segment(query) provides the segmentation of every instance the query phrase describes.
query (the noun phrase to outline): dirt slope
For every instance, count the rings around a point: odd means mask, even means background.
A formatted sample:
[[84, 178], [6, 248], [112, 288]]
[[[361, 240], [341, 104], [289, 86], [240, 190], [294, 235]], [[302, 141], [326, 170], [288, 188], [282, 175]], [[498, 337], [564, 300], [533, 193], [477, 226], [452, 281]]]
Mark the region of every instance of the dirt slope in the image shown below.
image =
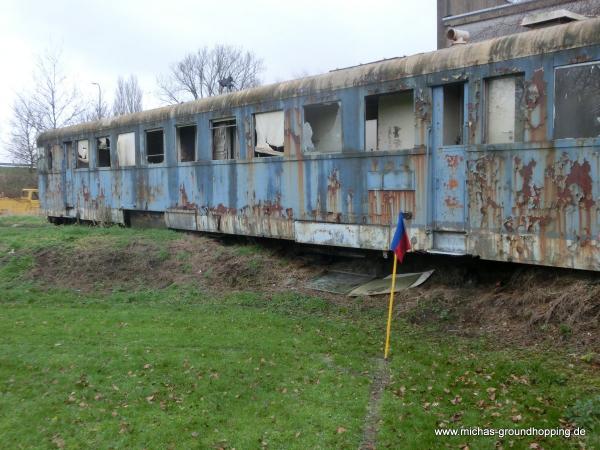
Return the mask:
[[[141, 237], [119, 246], [108, 238], [89, 238], [73, 248], [51, 247], [37, 252], [32, 277], [44, 283], [85, 291], [119, 289], [164, 288], [174, 283], [195, 283], [200, 289], [216, 294], [232, 291], [261, 291], [268, 300], [270, 293], [293, 291], [308, 295], [317, 295], [337, 303], [360, 302], [364, 307], [382, 308], [387, 302], [386, 297], [352, 298], [308, 290], [306, 282], [329, 268], [342, 266], [359, 270], [376, 267], [389, 271], [390, 262], [379, 257], [358, 259], [329, 255], [315, 254], [286, 242], [256, 241], [252, 243], [231, 238], [214, 238], [196, 234], [181, 234], [177, 239], [158, 243]], [[402, 292], [397, 298], [396, 314], [416, 323], [434, 326], [446, 333], [466, 335], [492, 335], [497, 341], [522, 345], [561, 344], [580, 352], [600, 351], [600, 274], [487, 262], [470, 259], [410, 255], [401, 267], [403, 271], [435, 269], [435, 275], [422, 287]]]

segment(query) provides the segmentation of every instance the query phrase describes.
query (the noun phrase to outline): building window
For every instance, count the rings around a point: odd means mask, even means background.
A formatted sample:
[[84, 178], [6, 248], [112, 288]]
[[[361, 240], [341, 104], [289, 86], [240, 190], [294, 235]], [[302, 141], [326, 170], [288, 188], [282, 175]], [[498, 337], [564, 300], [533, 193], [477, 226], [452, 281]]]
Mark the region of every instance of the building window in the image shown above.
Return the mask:
[[365, 97], [365, 145], [367, 151], [384, 150], [413, 149], [415, 142], [415, 127], [416, 121], [414, 109], [414, 101], [413, 90], [400, 92], [369, 96]]
[[212, 160], [218, 160], [237, 159], [239, 156], [239, 149], [237, 132], [236, 119], [226, 119], [214, 120], [211, 122], [212, 138]]
[[583, 138], [600, 136], [600, 62], [557, 68], [555, 72], [555, 105], [554, 134], [555, 138]]
[[523, 89], [523, 76], [510, 76], [488, 79], [485, 83], [486, 114], [485, 121], [485, 142], [491, 144], [497, 144], [518, 142], [523, 140], [522, 131], [523, 130], [522, 123], [518, 118], [519, 105], [521, 104]]
[[97, 138], [96, 142], [97, 156], [97, 167], [111, 167], [110, 150], [110, 137], [100, 137], [102, 138]]
[[284, 111], [273, 111], [275, 112], [260, 113], [254, 114], [255, 136], [255, 157], [284, 156]]
[[77, 142], [77, 153], [76, 168], [80, 169], [81, 168], [89, 168], [89, 145], [88, 140], [81, 140]]
[[147, 162], [150, 164], [156, 164], [164, 162], [164, 133], [162, 129], [158, 130], [146, 131], [146, 146]]
[[136, 162], [135, 153], [135, 135], [134, 131], [129, 133], [125, 133], [117, 135], [117, 155], [118, 163], [119, 167], [135, 166]]
[[190, 125], [188, 126], [178, 126], [176, 130], [176, 134], [178, 154], [180, 162], [190, 162], [195, 160], [196, 148], [196, 125]]
[[304, 108], [304, 119], [302, 135], [302, 148], [304, 152], [309, 152], [332, 153], [342, 151], [342, 133], [340, 107], [339, 102], [315, 105], [306, 105]]

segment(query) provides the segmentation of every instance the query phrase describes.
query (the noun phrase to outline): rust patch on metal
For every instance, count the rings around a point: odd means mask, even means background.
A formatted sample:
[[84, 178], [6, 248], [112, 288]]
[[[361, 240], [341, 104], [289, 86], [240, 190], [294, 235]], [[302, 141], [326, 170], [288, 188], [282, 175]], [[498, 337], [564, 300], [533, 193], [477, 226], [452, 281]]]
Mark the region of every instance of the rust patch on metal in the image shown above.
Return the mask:
[[339, 179], [339, 171], [336, 167], [328, 176], [327, 193], [327, 205], [326, 203], [328, 217], [329, 216], [333, 215], [335, 222], [341, 222], [341, 213], [340, 209], [341, 197], [341, 183]]
[[522, 161], [519, 157], [515, 157], [514, 162], [515, 172], [517, 170], [522, 179], [522, 184], [521, 189], [517, 191], [516, 205], [519, 207], [525, 207], [533, 209], [538, 209], [540, 206], [540, 196], [542, 188], [538, 186], [532, 181], [534, 169], [537, 163], [533, 158], [526, 165], [522, 165]]
[[393, 220], [398, 216], [400, 210], [411, 213], [411, 217], [414, 217], [416, 205], [415, 195], [415, 191], [409, 190], [391, 190], [387, 191], [377, 190], [369, 190], [368, 194], [369, 212], [369, 221], [371, 224], [386, 225], [391, 225]]
[[458, 155], [446, 155], [445, 158], [447, 162], [448, 167], [455, 170], [459, 165], [461, 161], [462, 163], [463, 157], [459, 155]]
[[547, 94], [546, 83], [544, 79], [544, 71], [542, 67], [533, 72], [531, 80], [525, 82], [525, 104], [526, 112], [525, 117], [526, 137], [526, 141], [535, 142], [546, 141], [547, 123], [547, 115], [546, 111], [547, 99]]
[[454, 178], [450, 178], [445, 186], [450, 190], [452, 190], [456, 189], [459, 185], [459, 184], [458, 180]]
[[469, 204], [470, 216], [474, 219], [479, 217], [479, 228], [494, 228], [499, 227], [502, 222], [501, 186], [503, 162], [501, 158], [493, 154], [487, 154], [477, 159], [468, 163], [469, 169], [467, 182], [469, 186]]
[[189, 201], [187, 193], [184, 184], [181, 184], [179, 189], [180, 193], [180, 204], [179, 206], [183, 209], [197, 209], [197, 205], [196, 204]]
[[592, 60], [587, 54], [580, 54], [574, 57], [569, 60], [569, 64], [579, 64], [588, 62]]
[[463, 205], [460, 202], [456, 197], [452, 196], [446, 196], [444, 200], [445, 203], [448, 208], [462, 208]]

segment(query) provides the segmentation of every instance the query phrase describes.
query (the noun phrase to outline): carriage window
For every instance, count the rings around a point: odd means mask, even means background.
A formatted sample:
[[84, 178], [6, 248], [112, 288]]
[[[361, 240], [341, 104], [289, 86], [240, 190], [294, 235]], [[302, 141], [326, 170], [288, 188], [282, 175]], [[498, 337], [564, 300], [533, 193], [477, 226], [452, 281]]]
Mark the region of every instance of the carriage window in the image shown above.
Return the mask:
[[73, 166], [73, 160], [74, 156], [73, 151], [73, 142], [71, 141], [66, 141], [68, 142], [64, 142], [64, 150], [66, 165], [67, 169], [71, 169]]
[[459, 145], [463, 144], [463, 122], [464, 118], [463, 114], [464, 106], [464, 102], [463, 98], [464, 92], [464, 84], [455, 84], [444, 86], [443, 97], [444, 104], [443, 107], [443, 146]]
[[368, 151], [408, 149], [414, 147], [415, 139], [415, 120], [413, 90], [365, 97], [365, 146]]
[[110, 152], [110, 138], [106, 137], [96, 139], [97, 157], [97, 167], [111, 167]]
[[77, 153], [76, 168], [89, 168], [89, 153], [88, 148], [89, 150], [88, 140], [81, 140], [77, 142]]
[[135, 133], [133, 132], [127, 133], [119, 134], [117, 138], [117, 155], [118, 163], [119, 167], [135, 166], [136, 161], [135, 156]]
[[44, 150], [44, 154], [46, 157], [46, 170], [51, 171], [52, 171], [53, 167], [53, 159], [52, 151], [51, 147], [47, 147], [45, 151]]
[[62, 163], [63, 155], [62, 146], [56, 144], [51, 146], [49, 154], [50, 156], [48, 161], [49, 167], [48, 165], [48, 170], [59, 171], [62, 169]]
[[522, 121], [517, 116], [519, 112], [523, 90], [523, 77], [519, 75], [487, 79], [485, 84], [486, 106], [485, 129], [486, 138], [484, 142], [492, 144], [510, 143], [522, 141]]
[[150, 164], [156, 164], [164, 162], [164, 133], [162, 129], [160, 130], [146, 131], [146, 144], [147, 162]]
[[180, 162], [190, 162], [195, 160], [196, 146], [196, 125], [190, 125], [188, 126], [181, 126], [177, 127], [177, 144], [179, 159]]
[[273, 112], [254, 114], [255, 126], [255, 156], [259, 157], [284, 156], [284, 115], [283, 111], [275, 111]]
[[342, 138], [341, 123], [339, 103], [334, 103], [315, 105], [308, 105], [304, 107], [304, 119], [302, 137], [302, 146], [304, 152], [325, 152], [329, 153], [342, 151]]
[[600, 96], [600, 62], [591, 63], [559, 68], [555, 70], [555, 113], [554, 130], [555, 138], [583, 138], [600, 136], [600, 106], [598, 100]]
[[212, 160], [220, 160], [235, 159], [239, 157], [239, 150], [237, 132], [236, 119], [225, 119], [221, 120], [214, 120], [211, 122], [212, 136]]

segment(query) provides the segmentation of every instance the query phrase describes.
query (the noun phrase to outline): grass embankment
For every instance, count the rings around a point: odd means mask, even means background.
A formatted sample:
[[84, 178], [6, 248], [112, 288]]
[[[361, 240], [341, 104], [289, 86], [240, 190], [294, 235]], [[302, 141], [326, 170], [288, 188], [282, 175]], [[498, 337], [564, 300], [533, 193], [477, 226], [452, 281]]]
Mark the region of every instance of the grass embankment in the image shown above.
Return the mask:
[[[600, 445], [598, 422], [600, 377], [592, 365], [558, 349], [501, 348], [485, 338], [460, 338], [441, 333], [435, 327], [396, 321], [393, 328], [393, 350], [379, 401], [375, 401], [383, 340], [385, 299], [378, 304], [354, 299], [331, 301], [307, 293], [293, 283], [278, 290], [271, 285], [293, 278], [294, 262], [276, 257], [271, 250], [256, 246], [230, 245], [168, 231], [49, 226], [35, 218], [0, 218], [0, 437], [4, 448], [353, 448], [374, 443], [378, 448], [493, 448], [593, 448]], [[435, 427], [545, 428], [568, 427], [574, 423], [588, 428], [586, 438], [435, 437]], [[197, 268], [210, 257], [198, 255], [203, 247], [225, 265]], [[251, 283], [257, 277], [266, 277], [270, 290]], [[199, 248], [189, 252], [189, 239], [199, 239]], [[279, 278], [271, 273], [278, 270], [285, 273]], [[74, 259], [65, 267], [62, 258]]]

